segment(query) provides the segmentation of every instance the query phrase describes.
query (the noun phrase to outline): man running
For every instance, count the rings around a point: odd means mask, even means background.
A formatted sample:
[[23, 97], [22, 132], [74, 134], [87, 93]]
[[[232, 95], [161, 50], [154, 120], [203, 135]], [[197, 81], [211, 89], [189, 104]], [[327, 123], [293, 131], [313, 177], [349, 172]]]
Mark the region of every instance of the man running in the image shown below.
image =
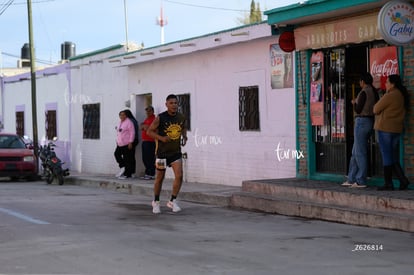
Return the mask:
[[156, 176], [154, 186], [154, 200], [152, 201], [153, 213], [157, 214], [161, 213], [160, 204], [160, 194], [162, 189], [162, 185], [167, 167], [171, 167], [173, 170], [175, 178], [174, 179], [171, 197], [167, 204], [168, 207], [172, 209], [173, 212], [178, 212], [182, 210], [178, 205], [176, 199], [181, 187], [183, 178], [182, 159], [181, 146], [185, 146], [187, 139], [187, 130], [185, 126], [186, 121], [184, 115], [178, 112], [178, 101], [176, 95], [171, 94], [166, 97], [166, 103], [167, 111], [164, 112], [158, 115], [147, 130], [147, 134], [156, 140]]

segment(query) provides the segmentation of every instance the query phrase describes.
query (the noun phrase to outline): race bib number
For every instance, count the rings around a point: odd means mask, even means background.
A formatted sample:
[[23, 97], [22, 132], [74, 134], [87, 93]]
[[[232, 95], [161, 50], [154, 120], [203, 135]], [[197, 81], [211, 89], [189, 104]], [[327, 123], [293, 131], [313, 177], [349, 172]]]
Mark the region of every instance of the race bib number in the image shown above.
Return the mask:
[[167, 165], [166, 164], [166, 160], [165, 158], [161, 159], [157, 158], [156, 161], [156, 168], [160, 170], [165, 170]]

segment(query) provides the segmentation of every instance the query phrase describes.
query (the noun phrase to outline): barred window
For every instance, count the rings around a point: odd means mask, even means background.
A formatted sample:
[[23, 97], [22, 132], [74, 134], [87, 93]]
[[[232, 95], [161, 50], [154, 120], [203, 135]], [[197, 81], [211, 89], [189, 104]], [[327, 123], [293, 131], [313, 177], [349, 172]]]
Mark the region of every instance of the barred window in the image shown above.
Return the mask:
[[99, 139], [100, 137], [100, 104], [98, 103], [96, 104], [85, 104], [82, 106], [83, 110], [83, 138], [86, 139]]
[[239, 130], [241, 131], [256, 130], [260, 130], [259, 102], [259, 93], [258, 86], [250, 86], [248, 87], [239, 87]]
[[24, 130], [25, 132], [24, 125], [24, 112], [22, 111], [17, 111], [16, 114], [16, 134], [20, 136], [24, 136]]
[[55, 137], [57, 137], [57, 114], [56, 110], [47, 110], [45, 114], [45, 118], [46, 136], [48, 140], [52, 140]]
[[186, 125], [187, 130], [191, 131], [191, 121], [190, 102], [190, 94], [180, 94], [182, 95], [177, 95], [178, 105], [178, 112], [182, 113], [185, 116], [186, 120]]

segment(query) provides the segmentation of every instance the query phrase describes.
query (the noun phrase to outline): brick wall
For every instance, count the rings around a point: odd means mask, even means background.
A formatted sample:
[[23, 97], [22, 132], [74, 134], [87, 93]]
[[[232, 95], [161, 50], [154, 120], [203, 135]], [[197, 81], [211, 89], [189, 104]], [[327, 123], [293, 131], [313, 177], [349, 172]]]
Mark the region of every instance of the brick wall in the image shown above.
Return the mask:
[[307, 96], [308, 78], [307, 71], [306, 67], [309, 62], [307, 56], [307, 51], [303, 51], [296, 54], [297, 74], [296, 84], [297, 88], [297, 98], [296, 102], [297, 114], [297, 136], [298, 150], [301, 150], [304, 154], [305, 157], [300, 159], [297, 164], [297, 173], [299, 177], [309, 176], [308, 165], [308, 158], [310, 155], [309, 148], [307, 147], [308, 141], [308, 126], [309, 122], [308, 111], [308, 100]]
[[411, 43], [410, 45], [403, 48], [403, 76], [404, 84], [407, 88], [410, 95], [410, 108], [407, 115], [405, 133], [403, 137], [404, 149], [404, 155], [403, 159], [404, 163], [404, 169], [411, 182], [414, 180], [414, 121], [414, 111], [412, 107], [414, 100], [414, 43]]

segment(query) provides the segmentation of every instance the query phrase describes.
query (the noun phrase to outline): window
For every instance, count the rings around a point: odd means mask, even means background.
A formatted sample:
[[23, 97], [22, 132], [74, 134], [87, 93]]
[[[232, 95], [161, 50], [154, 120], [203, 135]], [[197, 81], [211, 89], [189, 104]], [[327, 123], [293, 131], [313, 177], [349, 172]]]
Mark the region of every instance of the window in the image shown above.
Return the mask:
[[182, 95], [177, 95], [178, 103], [178, 111], [184, 115], [186, 119], [186, 125], [187, 130], [191, 130], [190, 125], [191, 127], [191, 122], [190, 103], [190, 94], [180, 94]]
[[22, 111], [17, 111], [16, 114], [16, 134], [20, 136], [24, 136], [24, 112]]
[[252, 86], [248, 87], [239, 87], [239, 127], [240, 131], [260, 130], [259, 106], [259, 99], [258, 86]]
[[48, 140], [53, 140], [54, 137], [57, 137], [57, 114], [56, 110], [48, 110], [47, 112], [46, 110], [45, 117], [46, 121], [45, 122], [46, 132], [46, 136]]
[[99, 139], [100, 137], [100, 104], [98, 103], [96, 104], [87, 104], [83, 105], [83, 138], [86, 139]]

